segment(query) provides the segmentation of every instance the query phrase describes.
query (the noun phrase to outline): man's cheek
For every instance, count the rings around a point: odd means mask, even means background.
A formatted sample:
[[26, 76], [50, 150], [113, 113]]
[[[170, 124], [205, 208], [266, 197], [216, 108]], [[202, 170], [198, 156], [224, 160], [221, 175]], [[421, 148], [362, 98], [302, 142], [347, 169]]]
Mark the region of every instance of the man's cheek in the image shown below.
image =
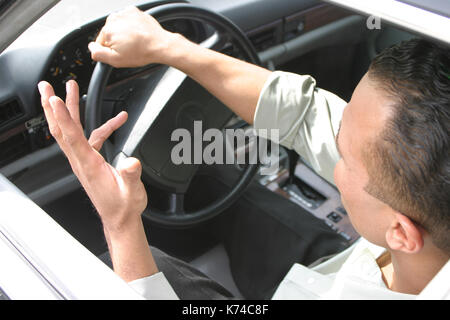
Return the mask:
[[347, 203], [348, 193], [347, 187], [346, 183], [348, 179], [345, 176], [345, 165], [342, 160], [343, 159], [339, 160], [335, 167], [334, 172], [334, 179], [336, 186], [339, 190], [342, 204], [348, 213], [351, 209]]
[[334, 181], [338, 190], [340, 190], [342, 170], [342, 165], [343, 160], [341, 158], [337, 163], [334, 169]]

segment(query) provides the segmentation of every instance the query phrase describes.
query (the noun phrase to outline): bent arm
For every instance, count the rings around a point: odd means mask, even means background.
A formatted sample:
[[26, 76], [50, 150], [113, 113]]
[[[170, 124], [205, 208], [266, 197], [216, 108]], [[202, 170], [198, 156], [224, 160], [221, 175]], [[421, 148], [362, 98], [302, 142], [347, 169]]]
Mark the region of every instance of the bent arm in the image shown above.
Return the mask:
[[340, 157], [336, 148], [335, 138], [338, 131], [343, 112], [346, 102], [332, 93], [316, 87], [316, 81], [310, 76], [277, 71], [271, 74], [262, 89], [254, 116], [254, 128], [259, 129], [279, 129], [279, 144], [296, 151], [319, 175], [334, 185], [334, 168]]
[[268, 70], [205, 48], [189, 41], [182, 36], [163, 29], [154, 18], [135, 8], [130, 8], [110, 17], [95, 42], [90, 44], [93, 59], [107, 63], [117, 67], [130, 67], [154, 63], [161, 63], [177, 68], [198, 82], [248, 123], [255, 124], [256, 129], [280, 129], [281, 144], [296, 151], [320, 174], [333, 184], [333, 169], [339, 158], [334, 141], [338, 128], [345, 102], [327, 91], [316, 88], [316, 83], [312, 77], [285, 73], [272, 72]]
[[84, 135], [79, 116], [79, 92], [77, 83], [70, 80], [67, 84], [67, 95], [66, 102], [55, 96], [52, 86], [44, 81], [39, 84], [42, 105], [49, 125], [50, 131], [66, 156], [74, 172], [99, 214], [103, 225], [115, 272], [126, 281], [130, 281], [155, 274], [158, 270], [149, 248], [141, 219], [141, 215], [147, 204], [147, 194], [140, 178], [141, 174], [141, 164], [137, 159], [129, 158], [120, 163], [117, 169], [109, 165], [98, 152], [106, 139], [127, 120], [126, 112], [121, 113], [93, 132], [88, 142]]

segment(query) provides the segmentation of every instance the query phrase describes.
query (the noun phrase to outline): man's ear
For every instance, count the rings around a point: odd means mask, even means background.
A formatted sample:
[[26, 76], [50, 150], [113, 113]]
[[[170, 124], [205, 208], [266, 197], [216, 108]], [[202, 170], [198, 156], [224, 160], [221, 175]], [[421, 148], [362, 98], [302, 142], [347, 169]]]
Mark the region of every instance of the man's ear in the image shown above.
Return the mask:
[[424, 244], [423, 235], [420, 228], [417, 226], [415, 224], [411, 219], [404, 215], [396, 212], [392, 221], [386, 233], [386, 240], [389, 247], [393, 250], [401, 251], [405, 253], [415, 253], [419, 252], [422, 248]]

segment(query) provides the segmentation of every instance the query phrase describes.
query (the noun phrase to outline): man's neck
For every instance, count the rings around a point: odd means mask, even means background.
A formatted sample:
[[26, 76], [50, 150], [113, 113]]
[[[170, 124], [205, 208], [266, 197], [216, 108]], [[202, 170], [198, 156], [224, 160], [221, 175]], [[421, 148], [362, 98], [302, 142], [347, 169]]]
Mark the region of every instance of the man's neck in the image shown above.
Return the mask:
[[425, 251], [415, 254], [406, 254], [401, 252], [395, 251], [390, 252], [390, 261], [387, 259], [379, 262], [380, 268], [382, 272], [384, 281], [389, 289], [398, 292], [410, 294], [419, 294], [450, 258], [441, 252], [436, 250], [426, 252]]

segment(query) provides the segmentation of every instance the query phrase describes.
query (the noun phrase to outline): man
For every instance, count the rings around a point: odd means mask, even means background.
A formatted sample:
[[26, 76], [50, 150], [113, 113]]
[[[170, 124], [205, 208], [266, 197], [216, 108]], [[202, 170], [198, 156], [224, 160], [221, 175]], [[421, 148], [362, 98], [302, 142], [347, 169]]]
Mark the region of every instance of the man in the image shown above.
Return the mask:
[[[361, 80], [348, 104], [329, 92], [317, 88], [312, 77], [270, 71], [203, 48], [188, 41], [180, 35], [167, 32], [151, 17], [133, 7], [110, 16], [96, 41], [89, 45], [94, 60], [105, 62], [115, 67], [135, 67], [152, 63], [160, 63], [170, 65], [184, 72], [202, 85], [242, 118], [257, 128], [279, 128], [281, 144], [298, 151], [326, 180], [336, 184], [353, 225], [364, 239], [340, 255], [312, 270], [295, 264], [276, 292], [274, 298], [412, 298], [420, 292], [450, 258], [450, 161], [450, 54], [448, 50], [424, 41], [414, 40], [387, 50], [373, 61], [368, 72]], [[129, 158], [114, 169], [97, 152], [109, 135], [126, 121], [126, 112], [120, 114], [92, 133], [88, 142], [84, 137], [79, 119], [77, 83], [68, 81], [66, 103], [55, 96], [51, 86], [44, 82], [39, 84], [42, 102], [51, 132], [67, 156], [72, 167], [101, 217], [115, 272], [146, 297], [166, 298], [177, 297], [158, 269], [146, 239], [140, 215], [147, 205], [147, 195], [140, 179], [141, 167], [138, 160]]]

